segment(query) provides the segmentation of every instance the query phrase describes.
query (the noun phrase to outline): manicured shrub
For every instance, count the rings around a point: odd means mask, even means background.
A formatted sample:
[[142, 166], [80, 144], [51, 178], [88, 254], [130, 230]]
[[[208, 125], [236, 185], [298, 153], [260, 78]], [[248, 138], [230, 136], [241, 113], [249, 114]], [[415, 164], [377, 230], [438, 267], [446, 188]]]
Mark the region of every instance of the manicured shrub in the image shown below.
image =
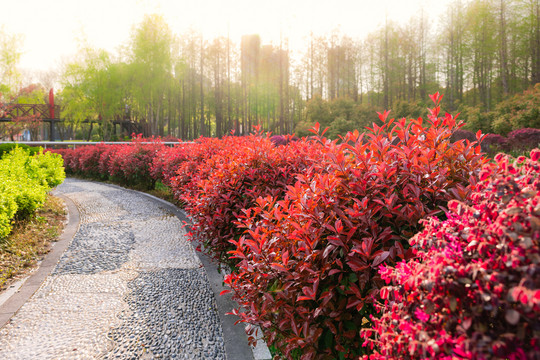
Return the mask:
[[377, 305], [381, 318], [373, 317], [375, 338], [368, 329], [363, 332], [367, 344], [378, 349], [371, 359], [540, 359], [540, 150], [532, 150], [530, 158], [520, 157], [516, 160], [501, 154], [495, 158], [495, 163], [486, 165], [480, 175], [481, 180], [467, 203], [453, 201], [449, 203], [450, 212], [446, 221], [431, 218], [423, 231], [411, 239], [415, 257], [407, 262], [402, 262], [393, 267], [381, 267], [382, 278], [390, 285], [381, 291], [384, 302]]
[[540, 147], [540, 129], [528, 128], [524, 128], [512, 131], [508, 134], [508, 138], [510, 145], [513, 150], [522, 151], [529, 151], [535, 148]]
[[141, 140], [135, 140], [129, 145], [120, 146], [116, 152], [111, 157], [109, 163], [109, 175], [112, 180], [121, 184], [136, 186], [146, 189], [153, 189], [155, 182], [150, 173], [150, 168], [154, 158], [159, 151], [164, 147], [159, 141], [148, 144], [143, 144]]
[[15, 215], [17, 211], [17, 204], [13, 195], [17, 192], [16, 185], [10, 181], [6, 181], [5, 172], [8, 168], [5, 162], [0, 161], [0, 232], [0, 239], [5, 238], [11, 231], [11, 221]]
[[66, 174], [72, 174], [73, 172], [71, 166], [70, 166], [72, 154], [73, 154], [73, 150], [71, 149], [47, 149], [43, 152], [59, 155], [63, 162], [63, 168]]
[[43, 205], [45, 200], [47, 191], [52, 187], [61, 183], [65, 177], [62, 166], [62, 160], [57, 154], [41, 153], [30, 157], [29, 151], [17, 146], [13, 150], [5, 154], [0, 160], [0, 238], [7, 236], [11, 230], [11, 222], [13, 218], [23, 218], [33, 214], [36, 209]]
[[202, 166], [217, 153], [224, 150], [222, 140], [215, 138], [203, 138], [201, 137], [187, 147], [186, 148], [186, 156], [189, 161], [181, 162], [174, 177], [171, 177], [167, 185], [171, 187], [175, 197], [178, 201], [183, 202], [184, 197], [193, 197], [198, 190], [198, 183], [209, 176], [212, 170], [211, 166]]
[[476, 135], [471, 131], [462, 129], [458, 129], [452, 134], [451, 139], [452, 141], [467, 140], [471, 141], [476, 141]]
[[366, 352], [358, 335], [361, 328], [370, 328], [373, 300], [383, 283], [377, 271], [379, 264], [390, 263], [409, 257], [408, 239], [421, 229], [420, 220], [430, 216], [441, 214], [448, 200], [467, 197], [467, 184], [475, 179], [483, 162], [478, 143], [452, 142], [450, 137], [461, 125], [449, 114], [439, 118], [441, 96], [437, 94], [432, 97], [437, 106], [430, 110], [429, 120], [387, 120], [388, 113], [380, 114], [381, 126], [375, 125], [365, 134], [349, 133], [341, 144], [320, 138], [324, 150], [322, 157], [303, 173], [297, 175], [298, 182], [289, 187], [284, 199], [279, 201], [271, 196], [257, 199], [257, 205], [245, 212], [242, 223], [246, 230], [243, 237], [234, 242], [236, 249], [230, 253], [240, 261], [237, 272], [227, 276], [225, 282], [233, 289], [233, 297], [242, 307], [235, 312], [243, 322], [260, 325], [269, 343], [281, 351], [287, 358], [316, 359], [354, 358]]
[[114, 156], [120, 149], [122, 145], [109, 145], [101, 152], [98, 164], [98, 169], [101, 177], [109, 180], [111, 169], [110, 171], [111, 164], [111, 160]]
[[55, 153], [61, 155], [64, 161], [64, 167], [67, 173], [71, 174], [82, 175], [83, 173], [80, 162], [81, 153], [82, 154], [89, 150], [93, 146], [85, 146], [83, 147], [79, 147], [75, 149], [60, 149], [48, 150], [48, 152]]
[[2, 161], [9, 164], [7, 168], [8, 173], [5, 175], [4, 182], [15, 184], [15, 187], [11, 187], [12, 195], [17, 205], [17, 209], [16, 216], [21, 217], [26, 217], [34, 212], [37, 208], [42, 206], [46, 198], [47, 184], [46, 180], [41, 177], [40, 169], [32, 162], [28, 153], [21, 148], [16, 148], [3, 156]]
[[103, 174], [100, 170], [100, 160], [102, 153], [106, 151], [108, 146], [99, 142], [98, 144], [94, 145], [81, 147], [76, 150], [74, 156], [76, 156], [78, 161], [78, 167], [81, 173], [82, 173], [87, 177], [94, 178], [98, 178], [106, 179], [108, 174]]
[[510, 150], [510, 145], [508, 139], [500, 135], [496, 134], [492, 134], [490, 133], [485, 136], [481, 144], [482, 151], [486, 153], [492, 157], [496, 154], [500, 152], [505, 152]]
[[[41, 152], [32, 156], [31, 157], [32, 152], [29, 152], [31, 165], [29, 170], [29, 175], [35, 179], [40, 181], [50, 189], [59, 185], [65, 180], [65, 171], [63, 167], [63, 160], [60, 155], [47, 152]], [[31, 173], [31, 169], [35, 169]]]
[[276, 149], [268, 138], [258, 135], [242, 137], [226, 137], [221, 140], [221, 149], [197, 167], [200, 172], [208, 176], [197, 178], [196, 191], [186, 192], [180, 197], [186, 204], [185, 208], [191, 216], [191, 238], [203, 244], [206, 252], [221, 263], [234, 267], [238, 260], [229, 258], [228, 251], [234, 250], [230, 240], [238, 240], [244, 229], [237, 226], [237, 220], [252, 207], [257, 205], [257, 199], [269, 196], [282, 200], [288, 187], [295, 182], [297, 174], [305, 172], [312, 162], [321, 157], [321, 145], [317, 143], [310, 143], [303, 141], [291, 141]]
[[152, 162], [150, 169], [150, 174], [154, 180], [159, 181], [168, 186], [171, 186], [171, 179], [175, 177], [181, 164], [189, 160], [189, 148], [192, 144], [180, 144], [173, 147], [164, 147], [158, 152], [156, 154]]
[[27, 151], [31, 156], [36, 154], [39, 153], [39, 152], [41, 148], [39, 147], [31, 147], [25, 144], [9, 143], [2, 143], [4, 144], [0, 144], [0, 158], [4, 153], [8, 153], [14, 149], [14, 148], [19, 147]]

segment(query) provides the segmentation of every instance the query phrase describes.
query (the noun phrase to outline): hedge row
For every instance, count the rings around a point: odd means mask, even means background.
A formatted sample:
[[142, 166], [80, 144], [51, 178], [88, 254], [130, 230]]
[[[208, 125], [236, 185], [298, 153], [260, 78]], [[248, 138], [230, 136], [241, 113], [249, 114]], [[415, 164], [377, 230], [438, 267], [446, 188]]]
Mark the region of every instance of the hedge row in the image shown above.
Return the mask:
[[410, 257], [408, 239], [421, 229], [420, 220], [429, 216], [444, 215], [443, 210], [449, 200], [466, 196], [468, 183], [475, 178], [484, 160], [476, 143], [451, 142], [450, 137], [459, 125], [451, 115], [440, 117], [436, 106], [428, 120], [396, 121], [387, 119], [387, 113], [380, 115], [382, 126], [374, 125], [366, 134], [351, 133], [340, 143], [318, 138], [325, 149], [324, 156], [312, 164], [308, 173], [297, 176], [297, 182], [288, 189], [283, 200], [270, 197], [259, 199], [257, 206], [248, 210], [241, 223], [247, 232], [235, 244], [237, 248], [232, 254], [241, 261], [236, 272], [227, 277], [226, 282], [234, 290], [234, 297], [245, 310], [236, 312], [244, 321], [259, 325], [265, 332], [269, 341], [288, 358], [323, 359], [354, 358], [366, 353], [359, 335], [362, 328], [371, 328], [374, 302], [383, 283], [376, 270], [382, 264], [391, 264]]
[[[540, 147], [540, 129], [532, 128], [524, 128], [512, 131], [505, 137], [498, 134], [487, 134], [483, 140], [481, 145], [484, 152], [491, 156], [493, 156], [500, 152], [505, 152], [518, 153], [529, 152], [534, 149]], [[475, 134], [470, 131], [460, 129], [453, 134], [453, 141], [465, 139], [471, 141], [475, 141]]]
[[38, 153], [32, 156], [29, 151], [20, 147], [16, 147], [10, 151], [5, 153], [0, 160], [0, 239], [4, 238], [11, 232], [11, 221], [15, 218], [21, 218], [26, 217], [34, 213], [36, 209], [42, 206], [45, 200], [47, 191], [63, 182], [65, 176], [61, 157], [54, 154], [46, 153]]
[[[157, 140], [146, 146], [138, 140], [127, 146], [96, 146], [63, 151], [67, 170], [74, 173], [149, 187], [157, 180], [167, 184], [192, 218], [191, 238], [202, 243], [205, 251], [232, 270], [226, 281], [240, 307], [233, 312], [244, 322], [260, 326], [269, 344], [278, 352], [291, 359], [400, 358], [483, 358], [487, 347], [491, 347], [493, 354], [519, 359], [520, 353], [538, 356], [538, 325], [528, 325], [533, 333], [524, 337], [517, 333], [523, 321], [538, 318], [538, 282], [521, 281], [515, 296], [527, 294], [527, 307], [523, 312], [513, 303], [503, 309], [521, 342], [505, 334], [503, 326], [491, 326], [491, 338], [476, 330], [476, 321], [487, 313], [477, 312], [469, 324], [469, 304], [460, 298], [431, 305], [432, 297], [416, 294], [402, 295], [417, 288], [403, 286], [407, 264], [426, 266], [422, 273], [428, 293], [435, 279], [450, 281], [445, 271], [429, 273], [431, 259], [447, 256], [448, 247], [431, 245], [441, 233], [430, 226], [436, 222], [455, 221], [456, 200], [473, 207], [483, 189], [493, 189], [492, 184], [500, 175], [520, 177], [518, 173], [507, 174], [503, 162], [488, 165], [480, 150], [481, 133], [471, 140], [452, 140], [462, 124], [449, 114], [440, 115], [440, 94], [431, 96], [435, 104], [428, 119], [400, 120], [388, 119], [388, 113], [379, 114], [381, 122], [363, 133], [349, 133], [340, 141], [330, 141], [316, 129], [313, 138], [271, 137], [258, 133], [246, 137], [202, 138], [194, 143], [167, 148]], [[463, 280], [460, 272], [448, 287], [452, 292], [461, 281], [471, 296], [494, 298], [484, 290], [499, 280], [503, 287], [514, 286], [519, 272], [523, 271], [537, 280], [539, 231], [535, 219], [518, 222], [527, 231], [525, 243], [534, 250], [529, 268], [502, 277], [496, 268], [486, 270], [487, 284], [473, 286], [475, 279]], [[449, 325], [440, 331], [450, 340], [441, 344], [426, 319], [436, 312], [452, 315]], [[468, 232], [498, 219], [482, 208], [482, 221], [468, 220]], [[534, 211], [538, 211], [539, 190], [535, 179], [527, 188]], [[467, 259], [469, 248], [452, 247], [454, 257]], [[483, 261], [484, 267], [497, 264], [480, 252], [475, 259]], [[493, 230], [489, 241], [496, 245], [504, 234]], [[498, 207], [499, 198], [487, 197], [485, 207]], [[538, 169], [538, 155], [526, 160], [529, 168]], [[415, 329], [407, 332], [395, 327], [402, 322]], [[423, 234], [423, 222], [433, 218]], [[510, 261], [509, 268], [525, 265]], [[452, 346], [455, 339], [467, 345]], [[461, 260], [455, 266], [474, 263]], [[419, 241], [421, 235], [432, 242]]]

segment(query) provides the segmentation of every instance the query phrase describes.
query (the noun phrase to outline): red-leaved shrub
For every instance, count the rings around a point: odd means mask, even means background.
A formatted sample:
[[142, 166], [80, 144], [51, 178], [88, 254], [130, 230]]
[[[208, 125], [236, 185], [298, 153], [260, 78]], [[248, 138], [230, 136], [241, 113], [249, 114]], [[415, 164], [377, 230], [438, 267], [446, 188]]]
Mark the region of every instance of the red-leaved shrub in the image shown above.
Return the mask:
[[373, 317], [375, 338], [368, 329], [362, 333], [367, 339], [366, 343], [378, 349], [369, 359], [540, 359], [540, 149], [531, 151], [531, 158], [521, 157], [515, 160], [500, 153], [495, 159], [496, 164], [486, 164], [480, 175], [481, 180], [467, 203], [453, 201], [449, 203], [450, 212], [447, 220], [430, 219], [423, 231], [411, 239], [416, 258], [393, 267], [381, 267], [382, 278], [391, 285], [380, 291], [385, 302], [377, 305], [381, 318]]
[[[64, 165], [67, 173], [85, 177], [96, 178], [104, 180], [111, 180], [124, 185], [136, 186], [142, 189], [149, 189], [153, 188], [155, 181], [150, 170], [155, 157], [164, 150], [164, 146], [159, 139], [145, 139], [139, 136], [133, 139], [130, 144], [116, 144], [108, 145], [101, 143], [94, 145], [81, 146], [75, 149], [71, 149], [53, 150], [53, 152], [61, 154], [64, 160]], [[143, 143], [152, 141], [148, 144]]]
[[508, 139], [500, 135], [489, 133], [491, 134], [486, 134], [481, 144], [482, 151], [493, 157], [497, 153], [501, 152], [510, 151], [510, 145]]
[[109, 153], [108, 168], [108, 172], [111, 180], [121, 184], [136, 186], [146, 189], [153, 189], [156, 180], [151, 175], [150, 169], [154, 158], [164, 147], [159, 139], [150, 139], [152, 143], [143, 143], [150, 140], [139, 137], [132, 139], [130, 144], [116, 147], [116, 151]]
[[359, 329], [372, 326], [370, 316], [373, 311], [373, 299], [383, 284], [377, 271], [380, 264], [407, 258], [408, 239], [421, 229], [420, 219], [442, 213], [449, 199], [466, 197], [469, 181], [474, 181], [481, 166], [485, 161], [476, 142], [451, 141], [451, 136], [461, 125], [449, 114], [439, 118], [441, 96], [431, 96], [437, 106], [430, 110], [429, 120], [387, 120], [388, 113], [380, 114], [381, 126], [374, 125], [367, 134], [349, 133], [341, 144], [320, 137], [324, 155], [304, 173], [297, 176], [298, 182], [289, 187], [284, 199], [279, 201], [271, 196], [257, 199], [257, 206], [246, 210], [242, 223], [247, 231], [235, 244], [236, 249], [230, 253], [240, 261], [236, 272], [227, 276], [225, 282], [233, 289], [233, 297], [243, 308], [235, 312], [242, 321], [261, 326], [268, 342], [289, 358], [318, 359], [353, 358], [365, 353], [359, 334]]
[[93, 178], [99, 178], [106, 179], [108, 174], [103, 174], [100, 170], [100, 158], [102, 153], [107, 150], [108, 145], [102, 144], [96, 144], [98, 145], [80, 147], [74, 152], [73, 156], [78, 158], [79, 168], [79, 172], [84, 174], [85, 176]]
[[171, 186], [171, 179], [177, 175], [178, 169], [182, 163], [189, 160], [189, 148], [192, 144], [180, 144], [173, 147], [163, 147], [155, 156], [150, 167], [150, 174], [153, 179], [161, 181], [164, 185]]
[[118, 145], [109, 145], [101, 152], [98, 167], [100, 174], [103, 178], [109, 179], [110, 169], [110, 164], [111, 160], [120, 149], [123, 145]]
[[233, 267], [238, 260], [229, 258], [228, 251], [234, 250], [230, 240], [238, 240], [244, 229], [238, 227], [236, 223], [246, 210], [256, 205], [259, 197], [271, 196], [276, 199], [283, 199], [288, 186], [294, 184], [298, 173], [303, 173], [316, 160], [321, 157], [322, 149], [321, 144], [302, 141], [287, 142], [277, 149], [267, 137], [256, 134], [243, 137], [224, 137], [221, 141], [220, 150], [198, 165], [198, 173], [207, 175], [198, 177], [193, 191], [183, 192], [181, 198], [185, 203], [185, 209], [191, 216], [191, 239], [203, 244], [207, 253], [220, 262]]
[[529, 151], [535, 148], [540, 147], [540, 129], [530, 128], [524, 128], [512, 131], [507, 136], [512, 148], [519, 151]]
[[170, 178], [167, 185], [170, 186], [176, 199], [182, 203], [184, 197], [194, 196], [198, 188], [198, 183], [207, 177], [211, 173], [212, 169], [207, 166], [203, 170], [202, 166], [218, 152], [223, 150], [223, 144], [220, 139], [214, 138], [205, 138], [201, 137], [187, 147], [186, 148], [186, 161], [180, 163], [176, 171], [176, 175]]
[[469, 130], [459, 129], [452, 134], [451, 139], [452, 141], [467, 140], [471, 141], [476, 141], [476, 134]]

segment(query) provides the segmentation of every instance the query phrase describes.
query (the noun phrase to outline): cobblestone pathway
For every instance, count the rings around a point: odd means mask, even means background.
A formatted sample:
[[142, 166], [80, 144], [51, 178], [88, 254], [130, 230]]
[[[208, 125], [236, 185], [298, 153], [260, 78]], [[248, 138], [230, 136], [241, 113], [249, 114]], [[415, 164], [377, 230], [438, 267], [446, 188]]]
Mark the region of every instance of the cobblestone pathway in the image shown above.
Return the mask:
[[72, 242], [52, 272], [39, 289], [22, 307], [5, 327], [0, 330], [0, 359], [221, 359], [225, 359], [223, 334], [216, 308], [216, 303], [204, 269], [181, 227], [180, 220], [155, 202], [149, 201], [141, 194], [102, 184], [68, 178], [56, 191], [74, 201], [80, 212], [80, 226]]

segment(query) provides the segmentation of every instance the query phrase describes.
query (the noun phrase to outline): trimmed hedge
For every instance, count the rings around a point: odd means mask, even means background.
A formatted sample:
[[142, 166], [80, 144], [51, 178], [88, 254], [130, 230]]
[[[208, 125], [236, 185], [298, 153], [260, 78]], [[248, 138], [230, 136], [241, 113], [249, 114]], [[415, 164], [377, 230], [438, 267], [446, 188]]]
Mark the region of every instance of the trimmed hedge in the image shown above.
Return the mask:
[[[228, 252], [236, 249], [232, 242], [239, 240], [245, 230], [239, 221], [252, 208], [257, 206], [260, 199], [270, 196], [276, 199], [283, 199], [288, 187], [296, 183], [297, 175], [304, 173], [323, 156], [323, 148], [321, 144], [303, 141], [295, 141], [276, 148], [267, 136], [252, 135], [245, 137], [227, 137], [221, 140], [221, 148], [201, 161], [196, 157], [192, 160], [185, 161], [179, 170], [197, 168], [197, 175], [191, 178], [187, 188], [192, 191], [178, 192], [179, 199], [185, 203], [185, 209], [192, 217], [191, 238], [203, 244], [207, 253], [220, 262], [234, 268], [239, 261], [229, 256]], [[178, 187], [179, 180], [174, 187], [180, 191], [187, 186]], [[180, 179], [185, 181], [185, 175], [179, 175]]]
[[41, 149], [40, 147], [31, 147], [25, 144], [9, 143], [2, 143], [4, 144], [0, 144], [0, 157], [18, 147], [28, 151], [29, 155], [33, 156], [39, 153]]
[[[246, 137], [200, 138], [193, 144], [179, 144], [171, 148], [164, 147], [158, 139], [149, 145], [140, 144], [140, 138], [129, 145], [100, 145], [56, 152], [63, 154], [66, 168], [70, 173], [148, 188], [158, 181], [168, 186], [189, 213], [192, 220], [190, 239], [203, 242], [204, 251], [233, 271], [225, 279], [240, 307], [233, 312], [244, 322], [261, 327], [268, 342], [276, 351], [291, 359], [340, 359], [372, 356], [383, 359], [387, 350], [399, 344], [401, 333], [386, 335], [392, 325], [427, 317], [426, 303], [410, 305], [404, 297], [393, 304], [405, 312], [395, 314], [376, 311], [391, 303], [385, 281], [391, 278], [395, 286], [402, 278], [398, 274], [401, 264], [429, 265], [429, 257], [416, 258], [422, 251], [437, 257], [430, 247], [420, 248], [421, 241], [415, 240], [411, 249], [410, 238], [420, 239], [425, 220], [437, 216], [430, 224], [456, 221], [452, 212], [457, 200], [470, 206], [487, 179], [480, 178], [480, 170], [488, 161], [481, 152], [480, 143], [485, 136], [460, 130], [462, 124], [449, 114], [441, 116], [439, 106], [442, 96], [437, 93], [431, 97], [435, 104], [427, 119], [388, 119], [388, 113], [379, 114], [380, 121], [363, 134], [349, 133], [340, 142], [327, 139], [315, 128], [316, 137], [299, 139], [288, 136], [269, 137], [259, 133]], [[428, 323], [415, 323], [415, 336], [405, 342], [416, 345], [395, 357], [412, 358], [442, 354], [452, 341], [437, 350], [429, 340], [435, 338]], [[506, 348], [496, 340], [480, 343], [476, 334], [461, 350], [480, 355], [486, 346]], [[515, 277], [505, 275], [490, 280], [485, 284], [515, 287]], [[490, 138], [489, 150], [507, 145], [505, 138]], [[515, 342], [514, 348], [525, 353], [537, 342]], [[539, 287], [535, 285], [512, 293], [522, 299]], [[468, 324], [458, 313], [449, 320], [459, 325]], [[479, 292], [471, 283], [469, 296], [484, 296], [485, 292]], [[505, 168], [501, 165], [490, 168], [494, 177]], [[505, 311], [512, 323], [517, 317], [513, 311]], [[447, 356], [470, 356], [459, 350]], [[491, 216], [489, 204], [481, 216]], [[537, 275], [538, 262], [529, 271]], [[527, 315], [515, 309], [522, 320]], [[468, 305], [455, 308], [465, 312]], [[531, 245], [538, 251], [537, 239]], [[445, 330], [451, 339], [456, 334]], [[521, 336], [517, 327], [514, 338]], [[411, 292], [412, 302], [418, 294]], [[422, 276], [430, 276], [426, 268]]]
[[[476, 142], [452, 141], [451, 136], [461, 125], [450, 114], [440, 118], [437, 105], [426, 122], [421, 119], [406, 121], [387, 118], [388, 113], [380, 114], [381, 126], [375, 125], [365, 134], [349, 133], [341, 143], [332, 142], [322, 137], [318, 140], [324, 148], [324, 156], [313, 163], [307, 172], [297, 175], [298, 182], [288, 188], [283, 200], [270, 196], [257, 199], [257, 206], [247, 210], [241, 225], [247, 229], [242, 238], [234, 242], [236, 249], [230, 253], [239, 260], [238, 271], [229, 275], [225, 281], [233, 290], [233, 297], [242, 307], [235, 312], [243, 322], [260, 325], [268, 341], [288, 358], [315, 359], [351, 358], [367, 353], [358, 334], [360, 330], [371, 326], [370, 314], [374, 312], [373, 301], [383, 283], [377, 272], [379, 265], [409, 258], [408, 239], [421, 229], [420, 220], [442, 213], [448, 200], [466, 197], [469, 181], [474, 181], [484, 161]], [[441, 97], [433, 99], [438, 103]]]
[[[107, 145], [100, 143], [95, 145], [83, 146], [76, 149], [68, 149], [48, 150], [51, 152], [59, 154], [63, 157], [66, 171], [71, 174], [102, 180], [110, 180], [124, 185], [137, 187], [143, 189], [152, 189], [159, 174], [154, 177], [151, 171], [153, 159], [165, 148], [160, 139], [145, 139], [141, 137], [134, 138], [131, 144], [125, 146], [119, 145]], [[144, 144], [144, 142], [151, 141], [151, 144]]]
[[42, 206], [45, 200], [47, 192], [52, 188], [58, 185], [64, 180], [65, 176], [64, 171], [62, 166], [63, 162], [61, 157], [54, 154], [41, 152], [35, 155], [31, 156], [30, 151], [26, 150], [21, 147], [15, 147], [9, 152], [4, 154], [0, 161], [0, 239], [5, 237], [11, 232], [11, 222], [14, 217], [22, 218], [33, 214], [35, 210]]

